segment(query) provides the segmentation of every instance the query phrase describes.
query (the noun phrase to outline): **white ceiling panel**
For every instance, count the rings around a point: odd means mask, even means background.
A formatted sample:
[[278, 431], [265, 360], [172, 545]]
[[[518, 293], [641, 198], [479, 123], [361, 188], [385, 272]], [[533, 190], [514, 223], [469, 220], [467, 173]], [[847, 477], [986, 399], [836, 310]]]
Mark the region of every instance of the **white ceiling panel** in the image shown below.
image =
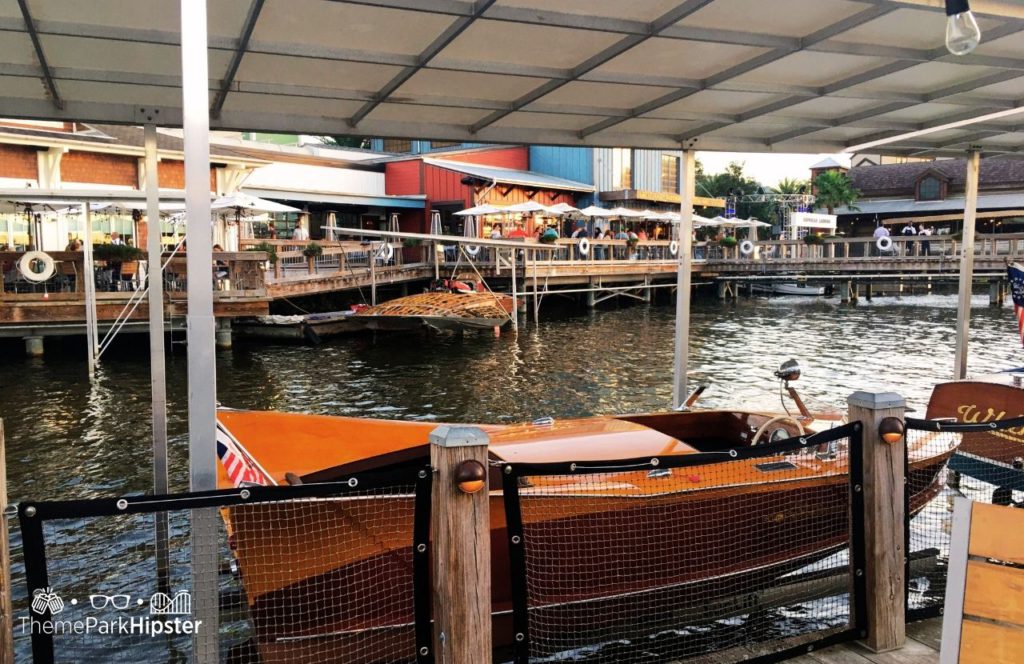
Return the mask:
[[441, 56], [446, 59], [465, 60], [479, 60], [570, 69], [597, 53], [622, 39], [622, 35], [606, 33], [591, 33], [566, 28], [532, 25], [526, 25], [497, 21], [480, 20], [475, 22], [445, 48]]
[[844, 0], [814, 0], [810, 2], [803, 0], [717, 0], [682, 21], [681, 25], [724, 30], [739, 30], [792, 37], [803, 37], [864, 10], [866, 4]]
[[682, 79], [702, 79], [767, 52], [766, 48], [723, 43], [701, 42], [675, 39], [655, 38], [644, 42], [598, 68], [595, 72], [660, 76]]
[[[212, 97], [224, 99], [223, 114], [211, 117], [212, 127], [302, 133], [324, 132], [484, 141], [674, 148], [680, 136], [696, 138], [703, 149], [770, 151], [778, 149], [839, 150], [851, 140], [888, 130], [933, 125], [1020, 104], [1024, 94], [1024, 14], [1020, 2], [979, 3], [984, 40], [975, 55], [957, 59], [945, 54], [942, 4], [934, 0], [501, 0], [492, 4], [455, 0], [207, 0], [212, 49], [209, 60]], [[158, 106], [169, 124], [181, 121], [178, 3], [153, 0], [28, 1], [50, 70], [45, 72], [15, 1], [0, 2], [0, 80], [6, 82], [0, 102], [5, 116], [135, 123], [140, 104]], [[966, 130], [964, 135], [1004, 150], [999, 131], [1017, 136], [1015, 119]], [[56, 81], [57, 97], [47, 94], [46, 73]]]

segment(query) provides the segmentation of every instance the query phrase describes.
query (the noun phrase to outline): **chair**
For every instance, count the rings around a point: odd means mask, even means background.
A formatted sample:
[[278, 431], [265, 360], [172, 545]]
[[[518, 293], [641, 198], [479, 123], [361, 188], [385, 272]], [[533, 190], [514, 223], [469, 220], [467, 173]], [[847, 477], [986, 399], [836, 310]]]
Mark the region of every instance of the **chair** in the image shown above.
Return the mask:
[[940, 664], [1018, 664], [1024, 660], [1024, 509], [973, 502], [963, 497], [955, 500], [940, 656]]
[[118, 290], [136, 290], [138, 286], [139, 261], [129, 261], [121, 264], [120, 275], [118, 286]]

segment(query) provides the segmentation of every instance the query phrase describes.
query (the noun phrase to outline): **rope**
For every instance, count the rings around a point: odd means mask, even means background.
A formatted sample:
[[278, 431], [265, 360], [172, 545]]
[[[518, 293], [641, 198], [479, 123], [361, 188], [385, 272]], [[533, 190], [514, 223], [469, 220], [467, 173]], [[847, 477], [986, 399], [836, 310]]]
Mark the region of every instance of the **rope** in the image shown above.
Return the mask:
[[[486, 288], [487, 292], [491, 294], [494, 299], [496, 305], [503, 311], [505, 310], [500, 305], [500, 300], [498, 295], [494, 293], [477, 269], [474, 262], [467, 254], [467, 261], [470, 266], [479, 279], [481, 284]], [[511, 321], [511, 313], [505, 312], [506, 318]], [[461, 253], [465, 251], [464, 247], [459, 245]], [[517, 302], [513, 301], [513, 307], [517, 306]]]

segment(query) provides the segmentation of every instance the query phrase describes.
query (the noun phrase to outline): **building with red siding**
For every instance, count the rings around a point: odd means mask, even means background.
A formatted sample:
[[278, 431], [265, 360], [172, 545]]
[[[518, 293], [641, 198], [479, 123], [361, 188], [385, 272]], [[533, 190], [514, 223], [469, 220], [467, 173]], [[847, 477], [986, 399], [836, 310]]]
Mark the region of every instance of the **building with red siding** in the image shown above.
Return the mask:
[[[406, 212], [400, 221], [401, 230], [411, 232], [429, 232], [432, 213], [439, 212], [443, 233], [463, 235], [463, 218], [453, 215], [460, 210], [482, 204], [489, 204], [502, 206], [531, 201], [548, 206], [564, 202], [575, 206], [579, 197], [593, 195], [594, 185], [535, 172], [528, 170], [529, 150], [528, 146], [509, 146], [443, 152], [443, 156], [410, 155], [388, 160], [385, 164], [385, 185], [387, 195], [426, 195], [425, 209]], [[477, 230], [482, 235], [489, 231], [485, 226]]]

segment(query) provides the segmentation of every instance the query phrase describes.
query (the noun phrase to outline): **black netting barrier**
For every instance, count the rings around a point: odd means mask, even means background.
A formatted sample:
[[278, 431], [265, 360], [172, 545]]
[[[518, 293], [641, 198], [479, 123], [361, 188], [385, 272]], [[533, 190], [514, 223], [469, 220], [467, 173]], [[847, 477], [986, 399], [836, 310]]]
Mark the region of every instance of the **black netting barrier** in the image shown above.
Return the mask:
[[688, 661], [724, 651], [738, 659], [773, 661], [831, 643], [861, 637], [863, 598], [863, 552], [860, 423], [851, 423], [811, 437], [728, 451], [622, 461], [543, 464], [507, 464], [503, 468], [513, 611], [512, 641], [515, 661], [650, 662]]
[[[425, 467], [385, 473], [365, 473], [337, 482], [280, 487], [258, 487], [157, 497], [21, 503], [19, 510], [27, 589], [14, 620], [20, 661], [49, 662], [188, 662], [206, 653], [207, 660], [236, 664], [322, 662], [326, 661], [356, 664], [430, 661], [429, 534], [431, 472]], [[193, 557], [209, 560], [209, 574], [204, 578]], [[193, 532], [211, 532], [213, 537], [193, 545]], [[205, 600], [217, 605], [212, 618], [200, 608]], [[156, 545], [165, 531], [167, 548]]]
[[907, 530], [908, 569], [907, 574], [907, 621], [920, 620], [940, 615], [944, 604], [954, 497], [962, 496], [981, 502], [1024, 507], [1024, 469], [1015, 466], [1014, 460], [1024, 453], [1024, 418], [972, 424], [955, 423], [948, 420], [928, 420], [908, 418], [905, 423], [909, 466], [907, 474], [908, 496], [918, 493], [918, 502], [929, 495], [921, 490], [929, 481], [930, 474], [914, 464], [915, 455], [949, 454], [948, 469], [942, 473], [943, 482], [925, 504], [909, 503]]

